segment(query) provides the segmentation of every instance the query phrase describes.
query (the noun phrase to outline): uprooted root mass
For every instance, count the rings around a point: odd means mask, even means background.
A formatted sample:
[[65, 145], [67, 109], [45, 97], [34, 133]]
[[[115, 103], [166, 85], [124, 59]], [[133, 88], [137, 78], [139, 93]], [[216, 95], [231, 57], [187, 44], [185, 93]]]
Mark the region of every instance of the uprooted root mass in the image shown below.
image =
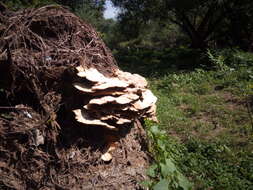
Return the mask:
[[[108, 164], [103, 163], [100, 159], [106, 139], [103, 135], [105, 129], [93, 127], [89, 128], [80, 127], [78, 123], [73, 120], [73, 115], [68, 111], [74, 108], [76, 100], [72, 99], [74, 91], [72, 85], [72, 75], [76, 67], [80, 65], [86, 68], [95, 68], [105, 76], [112, 77], [118, 68], [110, 52], [92, 27], [62, 7], [54, 6], [48, 6], [37, 9], [28, 9], [14, 13], [7, 10], [1, 10], [0, 15], [0, 189], [7, 189], [125, 189], [139, 189], [138, 181], [144, 180], [144, 171], [148, 163], [148, 157], [143, 150], [144, 138], [144, 133], [138, 121], [135, 128], [120, 131], [124, 137], [119, 142], [119, 148], [114, 153], [115, 160]], [[78, 93], [74, 96], [78, 99]]]

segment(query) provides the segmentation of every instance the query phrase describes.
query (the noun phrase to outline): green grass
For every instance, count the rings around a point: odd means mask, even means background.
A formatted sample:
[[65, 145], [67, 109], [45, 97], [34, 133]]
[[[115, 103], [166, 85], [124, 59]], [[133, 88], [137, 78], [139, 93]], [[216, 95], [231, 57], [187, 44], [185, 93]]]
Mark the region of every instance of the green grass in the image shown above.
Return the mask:
[[[175, 143], [183, 144], [181, 156], [177, 158], [176, 162], [182, 173], [189, 177], [194, 184], [195, 189], [249, 189], [253, 187], [253, 143], [252, 139], [253, 131], [248, 111], [245, 104], [246, 98], [245, 90], [248, 85], [252, 84], [252, 81], [243, 81], [238, 78], [246, 73], [239, 73], [247, 71], [238, 70], [228, 73], [222, 79], [216, 76], [221, 74], [216, 71], [209, 71], [197, 70], [193, 72], [170, 75], [166, 76], [160, 79], [150, 79], [151, 88], [158, 97], [158, 110], [159, 128], [166, 131], [169, 138], [178, 139]], [[217, 86], [222, 86], [222, 90], [215, 90]], [[165, 139], [164, 143], [167, 143]]]
[[[253, 71], [250, 56], [247, 52], [247, 60], [245, 65], [241, 64], [243, 59], [240, 55], [240, 65], [232, 66], [226, 63], [225, 58], [209, 52], [209, 57], [214, 67], [212, 70], [194, 69], [191, 71], [179, 71], [173, 70], [154, 75], [146, 73], [150, 83], [150, 87], [154, 93], [158, 98], [158, 107], [157, 114], [160, 122], [155, 124], [146, 120], [146, 125], [150, 140], [150, 150], [153, 154], [156, 161], [149, 169], [148, 174], [151, 178], [150, 180], [143, 182], [143, 184], [155, 190], [160, 189], [226, 189], [230, 190], [245, 189], [253, 189], [253, 127], [250, 118], [250, 113], [246, 105], [249, 97], [253, 95], [253, 79], [252, 75]], [[147, 71], [153, 69], [145, 68]], [[235, 55], [238, 57], [238, 51]]]

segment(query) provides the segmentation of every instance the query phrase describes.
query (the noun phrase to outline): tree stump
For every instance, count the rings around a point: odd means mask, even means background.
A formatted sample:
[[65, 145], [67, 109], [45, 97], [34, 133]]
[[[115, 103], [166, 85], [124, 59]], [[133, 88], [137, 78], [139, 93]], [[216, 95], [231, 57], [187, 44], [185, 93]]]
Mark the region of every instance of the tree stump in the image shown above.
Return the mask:
[[149, 158], [145, 141], [145, 132], [138, 121], [145, 117], [155, 120], [156, 98], [148, 88], [146, 80], [142, 76], [121, 71], [118, 67], [110, 51], [105, 45], [94, 28], [64, 8], [57, 6], [46, 6], [36, 9], [26, 9], [15, 13], [4, 9], [0, 11], [0, 134], [0, 187], [4, 189], [139, 189], [139, 182], [145, 179], [145, 170], [149, 164]]

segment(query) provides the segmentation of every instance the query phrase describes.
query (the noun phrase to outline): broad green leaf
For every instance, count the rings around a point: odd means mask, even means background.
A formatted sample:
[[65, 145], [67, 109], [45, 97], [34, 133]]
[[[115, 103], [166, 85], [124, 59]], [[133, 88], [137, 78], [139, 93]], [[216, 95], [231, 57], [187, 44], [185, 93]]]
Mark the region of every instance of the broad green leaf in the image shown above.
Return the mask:
[[159, 181], [153, 188], [153, 190], [168, 190], [169, 184], [169, 182], [165, 179], [163, 179]]
[[188, 180], [188, 179], [181, 174], [178, 176], [178, 181], [179, 179], [178, 183], [181, 188], [183, 188], [183, 190], [188, 190], [192, 189], [192, 185]]
[[171, 171], [169, 167], [166, 165], [161, 163], [160, 165], [161, 167], [161, 173], [164, 178], [167, 178], [165, 177], [171, 175]]
[[156, 135], [160, 133], [160, 131], [158, 127], [158, 126], [155, 125], [151, 127], [150, 130], [152, 133]]
[[162, 177], [166, 177], [173, 174], [173, 172], [177, 170], [175, 165], [170, 159], [166, 159], [166, 163], [165, 164], [161, 163], [160, 165], [161, 169], [161, 174], [164, 176]]
[[163, 149], [161, 150], [166, 151], [166, 149], [165, 142], [159, 139], [158, 139], [157, 143], [160, 149]]
[[167, 159], [165, 160], [167, 167], [169, 167], [171, 172], [173, 172], [177, 170], [177, 169], [174, 163], [173, 163], [171, 159]]
[[155, 171], [157, 168], [157, 166], [158, 165], [154, 164], [150, 166], [147, 171], [147, 175], [151, 177], [156, 177], [156, 171]]

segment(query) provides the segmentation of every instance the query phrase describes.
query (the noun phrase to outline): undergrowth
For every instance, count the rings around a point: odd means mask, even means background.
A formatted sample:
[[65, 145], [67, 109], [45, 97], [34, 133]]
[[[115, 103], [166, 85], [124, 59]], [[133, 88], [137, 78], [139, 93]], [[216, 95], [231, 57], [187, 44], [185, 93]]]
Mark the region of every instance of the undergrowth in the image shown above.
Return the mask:
[[235, 50], [224, 50], [218, 51], [208, 50], [207, 55], [211, 69], [207, 69], [203, 67], [196, 68], [191, 71], [171, 69], [170, 72], [155, 75], [149, 75], [150, 68], [145, 68], [146, 74], [149, 78], [152, 90], [158, 98], [158, 107], [157, 114], [160, 122], [156, 124], [149, 121], [145, 123], [148, 131], [150, 150], [154, 155], [155, 163], [146, 171], [151, 180], [142, 182], [143, 186], [157, 190], [176, 189], [227, 189], [231, 190], [244, 189], [253, 189], [253, 131], [252, 120], [253, 74], [253, 54], [242, 52]]

